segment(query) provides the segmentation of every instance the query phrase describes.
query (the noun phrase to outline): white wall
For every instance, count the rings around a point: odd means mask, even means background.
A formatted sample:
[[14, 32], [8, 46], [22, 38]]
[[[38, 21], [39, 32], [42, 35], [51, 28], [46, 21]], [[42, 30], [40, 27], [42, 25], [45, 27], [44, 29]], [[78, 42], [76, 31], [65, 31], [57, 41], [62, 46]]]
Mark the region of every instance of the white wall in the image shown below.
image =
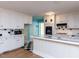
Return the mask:
[[0, 8], [0, 28], [24, 28], [24, 24], [31, 24], [32, 22], [32, 16], [31, 16], [18, 12], [6, 9], [4, 9]]

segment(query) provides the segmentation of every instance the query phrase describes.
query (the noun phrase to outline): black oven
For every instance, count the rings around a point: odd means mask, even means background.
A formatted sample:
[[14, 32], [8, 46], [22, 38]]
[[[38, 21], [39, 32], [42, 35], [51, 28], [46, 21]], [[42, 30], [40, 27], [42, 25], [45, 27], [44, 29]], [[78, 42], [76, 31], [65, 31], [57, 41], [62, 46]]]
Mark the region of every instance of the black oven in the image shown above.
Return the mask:
[[45, 29], [45, 34], [48, 35], [52, 35], [52, 26], [46, 26]]

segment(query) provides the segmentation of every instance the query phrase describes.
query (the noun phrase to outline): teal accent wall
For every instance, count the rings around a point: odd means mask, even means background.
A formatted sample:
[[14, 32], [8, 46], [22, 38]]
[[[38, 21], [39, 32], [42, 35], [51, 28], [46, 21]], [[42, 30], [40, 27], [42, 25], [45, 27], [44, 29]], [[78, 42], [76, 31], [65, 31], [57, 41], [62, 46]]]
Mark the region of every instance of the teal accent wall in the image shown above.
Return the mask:
[[44, 17], [42, 16], [33, 16], [32, 19], [32, 23], [34, 30], [33, 31], [33, 35], [40, 35], [40, 30], [39, 32], [40, 28], [40, 23], [44, 22]]
[[42, 16], [33, 16], [32, 18], [33, 20], [31, 21], [36, 22], [44, 22], [44, 17]]

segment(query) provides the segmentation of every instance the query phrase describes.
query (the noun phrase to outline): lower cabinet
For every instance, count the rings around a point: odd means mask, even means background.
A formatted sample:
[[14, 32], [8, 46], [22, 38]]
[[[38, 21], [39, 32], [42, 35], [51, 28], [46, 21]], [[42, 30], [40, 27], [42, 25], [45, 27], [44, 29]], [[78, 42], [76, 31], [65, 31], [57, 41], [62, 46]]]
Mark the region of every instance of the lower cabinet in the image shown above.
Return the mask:
[[4, 42], [2, 41], [0, 41], [0, 53], [2, 53], [7, 50], [4, 45]]
[[[34, 38], [33, 41], [33, 52], [36, 54], [41, 56], [45, 58], [79, 58], [79, 46], [78, 45], [70, 44], [72, 43], [69, 44], [64, 42], [60, 42], [56, 41], [56, 42], [52, 40], [56, 40], [57, 39], [45, 40], [45, 37], [44, 39], [42, 38]], [[74, 43], [76, 43], [75, 41]], [[47, 37], [47, 39], [48, 39], [48, 38]]]
[[7, 52], [5, 51], [10, 51], [21, 47], [24, 46], [24, 37], [20, 35], [13, 35], [13, 36], [6, 38], [1, 41], [0, 42], [0, 53]]

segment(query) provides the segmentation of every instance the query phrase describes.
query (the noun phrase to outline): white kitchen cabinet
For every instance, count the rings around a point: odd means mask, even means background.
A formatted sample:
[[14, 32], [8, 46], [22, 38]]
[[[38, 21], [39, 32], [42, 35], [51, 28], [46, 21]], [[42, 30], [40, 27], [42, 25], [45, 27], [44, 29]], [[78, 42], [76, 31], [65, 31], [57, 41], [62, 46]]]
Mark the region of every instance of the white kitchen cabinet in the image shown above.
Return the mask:
[[[19, 44], [16, 40], [17, 39], [9, 39], [8, 42], [9, 42], [6, 46], [8, 47], [5, 47], [9, 49], [6, 51], [9, 51], [14, 49], [21, 48], [16, 45]], [[10, 44], [10, 45], [9, 46], [9, 44]]]
[[24, 24], [32, 24], [32, 17], [30, 16], [25, 16], [24, 19]]
[[11, 42], [7, 40], [8, 39], [3, 37], [1, 38], [0, 39], [1, 39], [0, 42], [0, 53], [2, 53], [6, 51], [9, 51], [9, 47], [12, 45], [8, 44]]
[[[64, 38], [63, 40], [57, 39], [59, 40], [55, 39], [50, 39], [43, 37], [45, 38], [41, 37], [34, 37], [33, 40], [33, 53], [34, 53], [41, 56], [45, 58], [79, 58], [79, 45], [76, 45], [77, 42], [76, 41], [72, 42], [68, 41], [64, 41]], [[69, 39], [72, 40], [74, 39]], [[68, 39], [67, 37], [66, 39]]]
[[4, 42], [0, 40], [0, 53], [2, 53], [7, 50], [5, 48], [4, 46]]
[[0, 37], [0, 53], [7, 52], [5, 51], [10, 51], [21, 47], [24, 46], [24, 35], [23, 34], [21, 35], [12, 35], [2, 34], [4, 35]]
[[[0, 41], [0, 53], [4, 53], [3, 52], [11, 50], [11, 49], [13, 46], [14, 45], [16, 46], [15, 43], [12, 38], [11, 37], [7, 35], [7, 38], [5, 35], [7, 34], [3, 35], [1, 40]], [[11, 44], [13, 43], [15, 44]]]
[[16, 40], [16, 46], [19, 47], [25, 46], [24, 45], [24, 38], [23, 34], [21, 35], [17, 35], [19, 36], [15, 35], [14, 38], [15, 42]]
[[57, 15], [56, 18], [56, 24], [61, 23], [67, 23], [68, 22], [67, 17], [66, 15]]
[[67, 18], [69, 18], [68, 23], [68, 28], [79, 28], [79, 15], [78, 14], [74, 14], [72, 15], [71, 15]]
[[22, 35], [12, 35], [11, 38], [8, 38], [8, 42], [10, 43], [6, 44], [8, 48], [8, 50], [11, 50], [19, 48], [23, 46], [24, 46], [24, 39]]
[[67, 23], [68, 28], [79, 28], [79, 13], [68, 13], [68, 14], [56, 15], [56, 24], [59, 23]]
[[5, 9], [0, 9], [0, 29], [6, 28], [10, 29], [8, 28], [15, 29], [24, 29], [24, 24], [32, 24], [32, 17], [22, 13], [18, 12]]
[[18, 13], [13, 12], [9, 11], [5, 11], [4, 15], [3, 13], [2, 16], [2, 22], [3, 28], [10, 28], [14, 29], [20, 27], [18, 28], [23, 28], [23, 19], [22, 15], [21, 15]]

